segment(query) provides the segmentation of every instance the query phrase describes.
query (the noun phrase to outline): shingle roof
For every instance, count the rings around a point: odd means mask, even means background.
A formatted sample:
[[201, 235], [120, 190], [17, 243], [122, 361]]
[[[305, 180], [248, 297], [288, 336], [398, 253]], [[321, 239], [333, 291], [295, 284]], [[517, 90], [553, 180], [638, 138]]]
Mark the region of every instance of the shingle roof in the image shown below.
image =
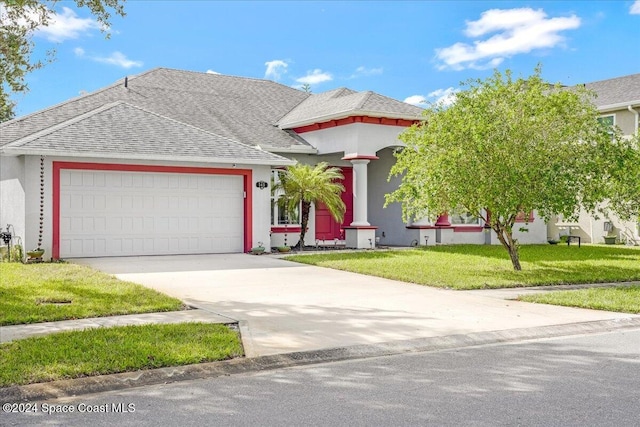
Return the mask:
[[596, 82], [588, 83], [585, 86], [589, 89], [596, 92], [597, 97], [594, 101], [599, 108], [627, 103], [632, 103], [636, 104], [640, 102], [640, 73]]
[[345, 88], [340, 88], [330, 91], [313, 95], [304, 100], [292, 110], [278, 121], [278, 126], [284, 129], [306, 125], [357, 114], [393, 118], [420, 119], [423, 109], [370, 91], [358, 92]]
[[177, 158], [197, 160], [237, 162], [241, 163], [282, 164], [288, 163], [286, 158], [229, 139], [120, 101], [105, 105], [89, 112], [15, 141], [5, 146], [5, 150], [21, 153], [64, 153], [86, 155], [117, 155], [117, 157], [142, 158]]
[[[87, 153], [128, 153], [171, 153], [175, 156], [190, 156], [199, 152], [215, 156], [228, 149], [239, 155], [237, 143], [274, 152], [315, 152], [314, 148], [290, 129], [295, 125], [317, 123], [336, 118], [358, 115], [393, 118], [414, 119], [421, 117], [422, 109], [372, 92], [358, 92], [345, 88], [314, 95], [271, 81], [257, 79], [157, 68], [129, 78], [126, 85], [123, 79], [110, 86], [38, 112], [0, 124], [0, 148], [10, 144], [25, 150], [39, 149], [53, 151], [75, 150]], [[186, 130], [197, 142], [193, 143], [186, 138], [177, 138], [176, 132]], [[96, 125], [95, 131], [83, 125], [90, 122]], [[158, 130], [152, 130], [144, 120], [154, 124]], [[207, 144], [223, 144], [220, 148], [204, 146]], [[122, 129], [122, 122], [127, 122], [130, 129]], [[132, 139], [130, 145], [125, 144], [124, 137]], [[77, 123], [77, 117], [90, 116]], [[104, 107], [119, 102], [117, 107]], [[84, 134], [84, 143], [79, 139]], [[150, 139], [153, 134], [159, 139]]]
[[278, 119], [310, 95], [303, 92], [271, 81], [237, 77], [158, 68], [128, 79], [128, 88], [124, 87], [123, 81], [93, 93], [88, 94], [36, 113], [0, 124], [0, 146], [68, 120], [112, 102], [121, 101], [201, 129], [245, 144], [267, 148], [291, 148], [308, 149], [312, 148], [301, 138], [294, 138], [274, 125]]

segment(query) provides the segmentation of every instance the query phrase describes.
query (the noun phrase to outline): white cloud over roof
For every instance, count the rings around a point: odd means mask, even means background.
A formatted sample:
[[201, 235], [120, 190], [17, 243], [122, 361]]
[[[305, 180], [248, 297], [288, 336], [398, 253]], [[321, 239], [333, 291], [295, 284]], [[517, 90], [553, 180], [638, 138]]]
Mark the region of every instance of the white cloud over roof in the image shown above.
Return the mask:
[[426, 105], [428, 102], [424, 96], [422, 95], [413, 95], [404, 99], [404, 102], [412, 105], [419, 106]]
[[310, 85], [317, 84], [333, 80], [333, 76], [328, 72], [324, 72], [320, 69], [315, 69], [308, 72], [306, 76], [296, 79], [296, 82], [303, 84], [308, 84]]
[[444, 89], [438, 89], [429, 93], [428, 95], [413, 95], [408, 97], [404, 99], [404, 102], [412, 105], [419, 106], [425, 106], [429, 104], [440, 104], [444, 106], [449, 106], [455, 101], [456, 93], [460, 90], [452, 87]]
[[135, 67], [142, 67], [143, 62], [129, 59], [122, 53], [118, 51], [114, 51], [111, 55], [107, 56], [95, 56], [90, 58], [97, 62], [113, 65], [123, 68], [127, 69]]
[[272, 79], [276, 81], [280, 79], [282, 75], [287, 72], [288, 65], [285, 61], [281, 60], [273, 60], [271, 61], [265, 62], [266, 69], [264, 78], [268, 79]]
[[[581, 24], [580, 18], [575, 15], [551, 18], [541, 9], [519, 8], [517, 9], [493, 9], [483, 12], [479, 20], [466, 22], [465, 36], [476, 39], [471, 44], [460, 42], [444, 48], [436, 49], [436, 58], [438, 62], [438, 69], [442, 70], [446, 69], [461, 70], [466, 68], [479, 69], [495, 68], [507, 58], [517, 54], [527, 53], [534, 50], [552, 48], [562, 44], [565, 39], [559, 32], [578, 28]], [[479, 39], [484, 36], [491, 36], [484, 39]]]
[[81, 18], [71, 9], [67, 7], [63, 7], [61, 13], [52, 16], [47, 26], [39, 27], [36, 34], [43, 37], [53, 42], [61, 42], [70, 39], [76, 39], [92, 30], [100, 30], [103, 26], [91, 18]]

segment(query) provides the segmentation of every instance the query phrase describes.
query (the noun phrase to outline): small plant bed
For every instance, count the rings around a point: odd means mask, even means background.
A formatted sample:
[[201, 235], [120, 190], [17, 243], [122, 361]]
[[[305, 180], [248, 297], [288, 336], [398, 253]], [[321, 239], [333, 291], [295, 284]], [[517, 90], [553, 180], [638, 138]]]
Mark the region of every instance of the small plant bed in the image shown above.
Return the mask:
[[0, 326], [105, 316], [179, 310], [186, 309], [181, 301], [134, 283], [126, 282], [84, 266], [62, 263], [43, 263], [26, 265], [17, 263], [0, 263]]
[[521, 246], [520, 252], [522, 271], [514, 271], [507, 253], [501, 246], [473, 245], [434, 246], [412, 250], [340, 252], [306, 255], [293, 255], [286, 258], [293, 261], [430, 286], [455, 289], [474, 289], [586, 283], [618, 282], [640, 280], [640, 247], [630, 247], [595, 245], [570, 246], [545, 244]]
[[83, 377], [216, 361], [239, 357], [244, 354], [238, 334], [224, 325], [199, 323], [182, 323], [184, 324], [131, 326], [91, 329], [80, 331], [58, 333], [42, 337], [29, 338], [0, 345], [0, 387]]
[[568, 291], [557, 291], [540, 294], [521, 296], [518, 300], [529, 302], [591, 309], [620, 312], [636, 314], [640, 314], [640, 286], [623, 286], [612, 288], [600, 288], [584, 289]]

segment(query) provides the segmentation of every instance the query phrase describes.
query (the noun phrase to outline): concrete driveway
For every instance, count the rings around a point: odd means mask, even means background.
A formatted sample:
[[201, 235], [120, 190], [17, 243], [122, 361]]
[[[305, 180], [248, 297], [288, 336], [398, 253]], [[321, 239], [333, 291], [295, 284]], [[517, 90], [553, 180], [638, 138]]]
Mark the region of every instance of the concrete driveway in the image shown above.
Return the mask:
[[532, 304], [498, 299], [475, 293], [437, 289], [396, 281], [294, 263], [266, 255], [224, 254], [220, 255], [166, 256], [78, 259], [73, 261], [115, 275], [120, 279], [139, 283], [241, 322], [244, 346], [248, 356], [255, 356], [420, 338], [553, 325], [633, 317], [625, 314]]

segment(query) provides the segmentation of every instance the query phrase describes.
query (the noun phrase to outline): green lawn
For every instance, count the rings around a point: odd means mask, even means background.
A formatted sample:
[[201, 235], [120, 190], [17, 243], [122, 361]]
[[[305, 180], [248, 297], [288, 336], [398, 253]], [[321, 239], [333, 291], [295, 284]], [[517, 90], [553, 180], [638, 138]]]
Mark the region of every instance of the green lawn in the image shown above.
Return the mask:
[[611, 311], [640, 314], [640, 286], [621, 286], [614, 288], [597, 288], [566, 291], [557, 291], [540, 294], [522, 296], [518, 299], [523, 301], [556, 305]]
[[0, 263], [0, 325], [8, 325], [115, 315], [151, 312], [180, 310], [184, 308], [181, 301], [136, 284], [121, 281], [114, 277], [83, 266], [63, 263], [42, 263], [38, 264]]
[[584, 245], [580, 248], [575, 245], [529, 245], [520, 247], [522, 271], [514, 271], [506, 251], [500, 246], [470, 245], [440, 246], [410, 250], [384, 251], [334, 252], [325, 254], [303, 255], [294, 255], [286, 258], [293, 261], [437, 287], [459, 289], [497, 288], [576, 283], [612, 282], [640, 280], [640, 247]]
[[206, 362], [228, 359], [244, 355], [238, 334], [223, 325], [196, 323], [185, 323], [173, 325], [153, 325], [90, 329], [82, 331], [66, 332], [0, 344], [0, 387], [90, 376]]

